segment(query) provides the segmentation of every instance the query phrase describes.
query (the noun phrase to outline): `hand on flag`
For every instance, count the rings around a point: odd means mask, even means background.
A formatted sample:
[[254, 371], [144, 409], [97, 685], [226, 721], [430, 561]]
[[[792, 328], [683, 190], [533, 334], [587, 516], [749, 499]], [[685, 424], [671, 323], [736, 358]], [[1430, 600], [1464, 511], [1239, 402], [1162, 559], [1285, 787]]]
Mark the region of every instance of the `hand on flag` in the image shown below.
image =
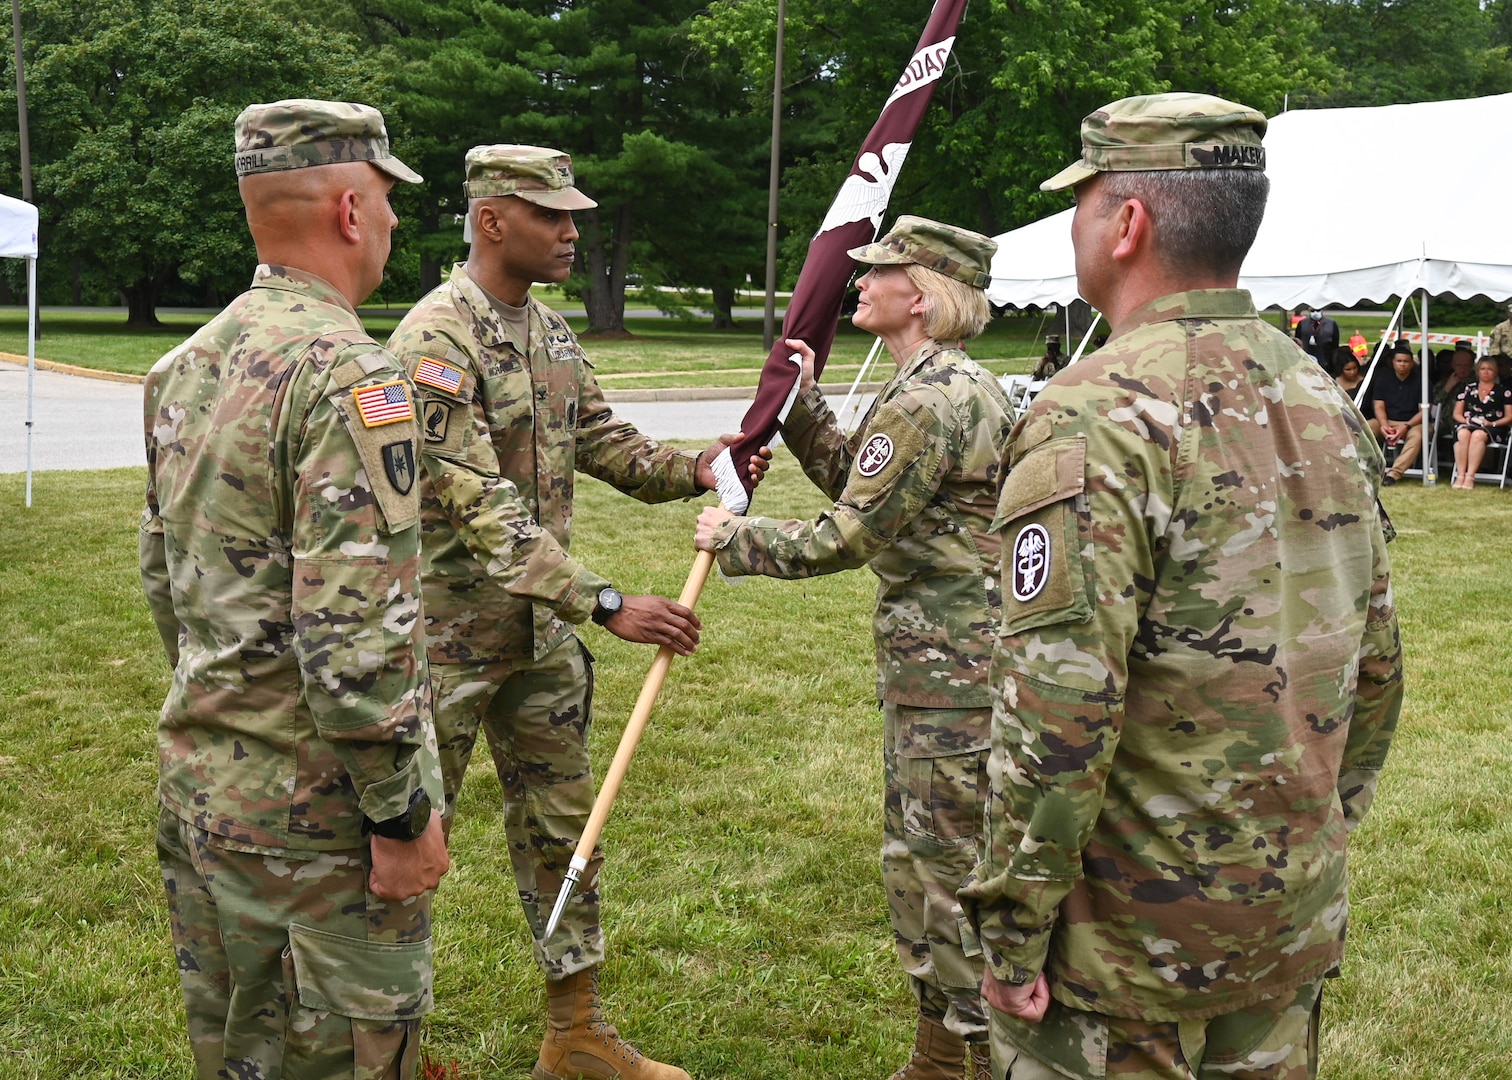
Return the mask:
[[801, 359], [801, 371], [799, 379], [798, 390], [800, 395], [804, 394], [817, 385], [817, 380], [815, 372], [816, 362], [816, 356], [814, 350], [805, 342], [799, 338], [785, 339], [784, 343], [796, 353]]
[[[744, 432], [728, 435], [723, 435], [699, 455], [695, 469], [695, 480], [705, 490], [714, 490], [718, 484], [712, 465], [714, 459], [727, 449], [736, 445], [744, 438]], [[747, 468], [752, 490], [758, 485], [769, 467], [772, 454], [770, 447], [763, 446], [750, 456]]]

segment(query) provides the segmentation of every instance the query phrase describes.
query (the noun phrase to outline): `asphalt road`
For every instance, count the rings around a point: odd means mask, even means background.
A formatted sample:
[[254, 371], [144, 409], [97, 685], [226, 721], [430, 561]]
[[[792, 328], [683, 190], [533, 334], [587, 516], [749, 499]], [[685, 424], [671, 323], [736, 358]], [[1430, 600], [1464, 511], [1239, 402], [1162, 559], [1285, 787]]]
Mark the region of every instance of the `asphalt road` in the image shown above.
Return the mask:
[[[141, 465], [144, 459], [140, 384], [115, 382], [38, 370], [36, 374], [32, 446], [34, 471], [108, 468]], [[615, 401], [614, 410], [651, 438], [697, 442], [710, 441], [722, 434], [738, 431], [749, 400]], [[25, 367], [0, 361], [0, 474], [26, 471], [27, 374]], [[842, 401], [832, 398], [831, 405], [838, 410]], [[862, 408], [871, 398], [867, 394], [861, 402]]]

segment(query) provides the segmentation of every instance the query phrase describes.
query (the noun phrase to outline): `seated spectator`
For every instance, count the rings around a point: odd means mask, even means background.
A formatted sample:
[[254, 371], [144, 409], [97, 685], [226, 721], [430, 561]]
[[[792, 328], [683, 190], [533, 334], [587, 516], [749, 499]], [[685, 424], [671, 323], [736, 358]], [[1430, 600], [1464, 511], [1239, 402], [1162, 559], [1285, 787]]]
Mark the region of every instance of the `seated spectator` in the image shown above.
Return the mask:
[[1467, 340], [1457, 342], [1450, 364], [1449, 372], [1441, 381], [1437, 382], [1431, 396], [1431, 401], [1435, 404], [1446, 405], [1457, 400], [1460, 395], [1475, 379], [1475, 356], [1473, 347]]
[[1410, 348], [1404, 348], [1400, 342], [1392, 357], [1391, 368], [1377, 372], [1371, 387], [1374, 414], [1368, 423], [1378, 439], [1388, 448], [1400, 448], [1382, 481], [1388, 487], [1398, 482], [1415, 461], [1421, 447], [1423, 417], [1420, 400], [1420, 387], [1415, 375], [1417, 366]]
[[1337, 379], [1343, 371], [1346, 364], [1351, 360], [1356, 358], [1351, 348], [1341, 345], [1335, 352], [1330, 365], [1326, 370]]
[[1512, 390], [1502, 385], [1498, 378], [1498, 364], [1488, 356], [1476, 365], [1477, 382], [1466, 387], [1456, 400], [1454, 416], [1457, 425], [1455, 448], [1456, 478], [1453, 486], [1460, 490], [1471, 490], [1489, 444], [1506, 447], [1509, 428], [1512, 424]]
[[1348, 393], [1353, 397], [1363, 381], [1363, 373], [1360, 362], [1351, 352], [1344, 350], [1340, 353], [1338, 370], [1335, 378], [1340, 388]]

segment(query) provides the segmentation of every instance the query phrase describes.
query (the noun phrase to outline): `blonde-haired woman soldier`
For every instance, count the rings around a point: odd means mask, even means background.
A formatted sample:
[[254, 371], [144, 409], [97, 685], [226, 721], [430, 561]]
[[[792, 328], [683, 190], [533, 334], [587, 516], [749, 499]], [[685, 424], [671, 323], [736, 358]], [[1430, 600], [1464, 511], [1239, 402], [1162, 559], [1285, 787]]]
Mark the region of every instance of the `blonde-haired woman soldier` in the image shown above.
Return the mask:
[[736, 516], [712, 507], [699, 517], [695, 544], [714, 553], [726, 574], [802, 578], [869, 565], [880, 580], [874, 619], [886, 773], [883, 873], [897, 949], [920, 1002], [915, 1052], [894, 1080], [940, 1080], [987, 1075], [986, 1024], [980, 999], [981, 957], [960, 916], [955, 889], [975, 864], [991, 722], [986, 677], [1002, 600], [997, 579], [998, 539], [989, 529], [996, 503], [997, 471], [1011, 425], [1010, 408], [995, 378], [966, 356], [958, 344], [981, 333], [990, 314], [984, 291], [995, 244], [983, 235], [907, 215], [880, 241], [849, 252], [871, 269], [859, 279], [860, 301], [852, 323], [882, 338], [898, 368], [852, 438], [847, 439], [815, 386], [812, 349], [795, 338], [787, 343], [804, 358], [799, 394], [782, 435], [808, 475], [836, 504], [812, 522]]

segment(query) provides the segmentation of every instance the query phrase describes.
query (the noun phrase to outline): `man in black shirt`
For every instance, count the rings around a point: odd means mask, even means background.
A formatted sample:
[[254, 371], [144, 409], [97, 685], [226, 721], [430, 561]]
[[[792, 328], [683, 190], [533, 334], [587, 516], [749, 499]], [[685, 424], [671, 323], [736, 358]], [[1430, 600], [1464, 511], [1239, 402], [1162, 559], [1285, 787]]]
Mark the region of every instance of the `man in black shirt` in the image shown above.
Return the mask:
[[1390, 370], [1379, 371], [1372, 382], [1373, 416], [1369, 421], [1370, 427], [1385, 446], [1401, 448], [1382, 482], [1388, 486], [1396, 483], [1414, 463], [1422, 444], [1422, 429], [1421, 388], [1416, 377], [1416, 364], [1411, 350], [1399, 344], [1393, 354]]

